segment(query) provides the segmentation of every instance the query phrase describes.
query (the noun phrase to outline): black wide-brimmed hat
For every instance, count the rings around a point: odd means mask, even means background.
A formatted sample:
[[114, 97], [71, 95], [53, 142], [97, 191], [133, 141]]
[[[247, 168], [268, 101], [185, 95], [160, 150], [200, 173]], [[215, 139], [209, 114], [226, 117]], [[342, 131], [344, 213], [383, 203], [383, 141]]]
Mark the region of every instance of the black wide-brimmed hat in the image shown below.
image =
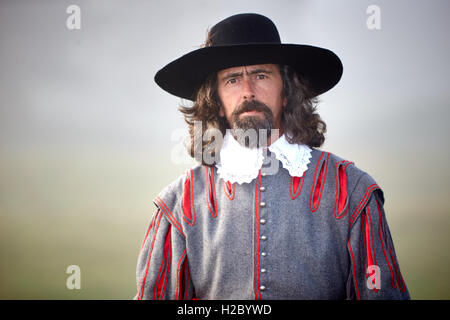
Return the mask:
[[274, 63], [272, 64], [290, 65], [298, 74], [306, 79], [315, 96], [319, 95], [329, 90], [339, 82], [343, 71], [343, 66], [338, 56], [328, 49], [307, 45], [281, 43], [280, 36], [274, 23], [266, 17], [258, 14], [247, 13], [235, 15], [225, 19], [213, 26], [210, 31], [207, 46], [193, 51], [173, 61], [157, 72], [155, 76], [155, 82], [163, 89], [176, 96], [190, 100], [195, 100], [196, 92], [210, 74], [227, 68], [248, 65]]

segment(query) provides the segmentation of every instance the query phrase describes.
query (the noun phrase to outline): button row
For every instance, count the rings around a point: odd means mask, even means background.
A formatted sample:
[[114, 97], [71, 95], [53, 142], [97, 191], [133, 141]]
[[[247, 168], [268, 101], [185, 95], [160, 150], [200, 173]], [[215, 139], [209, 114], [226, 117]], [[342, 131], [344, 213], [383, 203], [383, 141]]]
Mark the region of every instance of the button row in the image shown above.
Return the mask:
[[[267, 223], [266, 219], [262, 219], [264, 218], [260, 219], [260, 224], [263, 225]], [[267, 288], [263, 285], [262, 285], [259, 287], [260, 291], [265, 291], [266, 289]], [[263, 192], [267, 189], [263, 186], [260, 186], [259, 190], [262, 192]], [[267, 236], [263, 235], [259, 238], [264, 241], [267, 240]], [[266, 205], [266, 203], [262, 201], [261, 203], [260, 201], [260, 207], [265, 207]], [[268, 271], [264, 268], [261, 268], [260, 272], [262, 273], [266, 273]], [[267, 255], [267, 253], [265, 252], [261, 252], [261, 256], [264, 257], [268, 256]], [[267, 173], [263, 172], [261, 174], [262, 177], [265, 177]]]

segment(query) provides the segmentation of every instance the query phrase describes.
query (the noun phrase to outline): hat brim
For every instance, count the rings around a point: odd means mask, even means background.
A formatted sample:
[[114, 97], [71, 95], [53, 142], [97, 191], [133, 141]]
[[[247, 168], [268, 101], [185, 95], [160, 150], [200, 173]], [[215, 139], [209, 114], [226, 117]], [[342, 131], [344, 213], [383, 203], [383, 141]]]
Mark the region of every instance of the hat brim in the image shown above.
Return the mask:
[[314, 46], [293, 44], [252, 44], [206, 47], [195, 50], [170, 63], [156, 73], [155, 82], [164, 90], [176, 96], [195, 101], [196, 92], [210, 74], [227, 68], [239, 66], [271, 63], [289, 65], [301, 76], [306, 78], [315, 96], [319, 95], [329, 90], [338, 83], [342, 75], [343, 67], [339, 57], [330, 50]]

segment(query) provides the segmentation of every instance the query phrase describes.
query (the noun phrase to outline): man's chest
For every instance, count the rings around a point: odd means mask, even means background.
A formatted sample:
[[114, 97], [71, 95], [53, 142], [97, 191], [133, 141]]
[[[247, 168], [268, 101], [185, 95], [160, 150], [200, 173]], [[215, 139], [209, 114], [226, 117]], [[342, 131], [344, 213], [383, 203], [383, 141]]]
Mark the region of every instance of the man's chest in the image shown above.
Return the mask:
[[[331, 291], [323, 290], [317, 291], [317, 298], [334, 296], [345, 285], [348, 263], [346, 252], [347, 225], [336, 220], [333, 214], [335, 202], [335, 192], [321, 180], [323, 185], [317, 186], [317, 178], [305, 175], [302, 179], [294, 179], [284, 172], [273, 175], [265, 175], [263, 170], [251, 184], [230, 184], [215, 176], [213, 170], [209, 169], [208, 176], [203, 190], [193, 197], [186, 197], [181, 204], [182, 212], [187, 221], [192, 221], [195, 214], [195, 222], [186, 227], [186, 246], [192, 276], [199, 294], [211, 298], [226, 298], [227, 294], [235, 296], [239, 291], [243, 299], [256, 298], [285, 295], [285, 299], [302, 297], [302, 293], [312, 297], [317, 287], [329, 287]], [[320, 198], [315, 191], [315, 188], [319, 188]], [[220, 293], [214, 288], [221, 288]]]

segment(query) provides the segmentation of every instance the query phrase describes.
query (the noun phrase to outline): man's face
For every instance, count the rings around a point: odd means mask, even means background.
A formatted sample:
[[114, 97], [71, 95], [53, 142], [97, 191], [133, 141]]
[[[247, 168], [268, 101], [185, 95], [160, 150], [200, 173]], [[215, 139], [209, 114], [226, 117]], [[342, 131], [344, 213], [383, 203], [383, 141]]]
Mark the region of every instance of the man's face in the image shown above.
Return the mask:
[[285, 104], [285, 100], [282, 95], [283, 83], [278, 66], [274, 64], [257, 65], [234, 67], [222, 70], [217, 73], [218, 87], [218, 93], [222, 104], [220, 110], [219, 115], [226, 118], [232, 129], [253, 129], [257, 130], [262, 129], [266, 129], [270, 133], [271, 128], [281, 129], [280, 124], [282, 109]]

